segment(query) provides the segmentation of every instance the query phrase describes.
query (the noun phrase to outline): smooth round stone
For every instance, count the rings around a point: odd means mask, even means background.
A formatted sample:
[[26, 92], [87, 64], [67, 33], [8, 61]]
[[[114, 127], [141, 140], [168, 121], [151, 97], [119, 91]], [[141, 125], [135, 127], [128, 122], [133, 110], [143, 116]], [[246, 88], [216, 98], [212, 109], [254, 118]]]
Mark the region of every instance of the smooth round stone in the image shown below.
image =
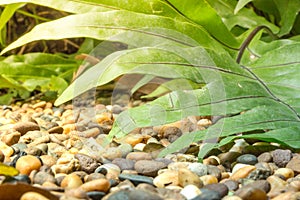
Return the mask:
[[267, 180], [269, 183], [271, 187], [271, 191], [268, 192], [269, 196], [276, 196], [283, 191], [284, 191], [287, 185], [287, 182], [283, 180], [277, 176], [272, 175], [267, 178]]
[[143, 190], [140, 190], [135, 189], [131, 190], [120, 190], [110, 194], [102, 200], [136, 200], [140, 199], [147, 200], [163, 200], [163, 198], [162, 198], [157, 194]]
[[207, 189], [215, 191], [219, 193], [220, 197], [223, 197], [227, 195], [229, 190], [228, 191], [228, 187], [224, 184], [220, 183], [216, 183], [214, 184], [209, 184], [204, 186], [203, 189]]
[[78, 159], [80, 165], [80, 169], [83, 171], [88, 172], [86, 173], [91, 173], [95, 171], [95, 170], [99, 165], [96, 160], [87, 155], [79, 153], [75, 155], [75, 158]]
[[14, 149], [11, 147], [5, 144], [4, 142], [0, 141], [0, 151], [2, 151], [2, 153], [3, 153], [5, 157], [11, 157], [14, 153]]
[[130, 134], [126, 136], [123, 141], [125, 141], [123, 142], [129, 144], [133, 147], [137, 144], [142, 142], [145, 138], [146, 137], [140, 134]]
[[167, 167], [167, 165], [165, 163], [153, 160], [138, 160], [134, 165], [134, 169], [140, 174], [148, 176], [152, 176], [152, 177], [156, 176], [158, 171], [163, 168]]
[[211, 156], [203, 160], [203, 164], [208, 165], [212, 165], [216, 166], [220, 164], [220, 159], [216, 156]]
[[222, 174], [221, 171], [217, 166], [209, 165], [207, 167], [208, 171], [208, 175], [211, 175], [215, 177], [219, 180], [223, 179], [222, 178]]
[[228, 180], [222, 181], [223, 184], [227, 186], [228, 190], [232, 191], [236, 191], [239, 187], [239, 185], [238, 181], [233, 181], [235, 180], [226, 179]]
[[199, 188], [197, 186], [193, 185], [187, 185], [180, 191], [180, 195], [181, 194], [188, 200], [192, 199], [199, 195], [200, 193], [201, 195], [201, 192]]
[[235, 196], [236, 195], [240, 197], [244, 200], [267, 200], [268, 198], [266, 192], [262, 190], [262, 189], [244, 186], [245, 187], [242, 187], [235, 192]]
[[201, 193], [202, 194], [200, 194], [194, 198], [190, 199], [193, 200], [221, 200], [221, 197], [218, 192], [215, 191], [202, 188], [200, 189]]
[[122, 158], [117, 158], [113, 160], [112, 163], [118, 166], [121, 170], [121, 171], [126, 170], [133, 170], [134, 168], [134, 161], [128, 159]]
[[88, 197], [92, 200], [99, 200], [103, 198], [106, 194], [107, 193], [96, 191], [90, 191], [92, 192], [88, 192], [86, 193]]
[[231, 163], [235, 162], [237, 158], [242, 154], [238, 152], [225, 152], [227, 153], [222, 153], [218, 155], [218, 156], [220, 160], [220, 164]]
[[190, 163], [188, 162], [173, 162], [169, 164], [168, 167], [169, 170], [175, 170], [177, 171], [181, 168], [188, 168], [188, 167]]
[[80, 189], [84, 190], [85, 192], [96, 191], [107, 192], [109, 190], [110, 186], [110, 184], [108, 180], [106, 179], [96, 179], [98, 180], [93, 180], [85, 183], [80, 186]]
[[19, 174], [24, 174], [28, 175], [34, 170], [39, 170], [42, 165], [41, 161], [36, 157], [31, 155], [26, 155], [19, 158], [16, 163], [16, 169], [21, 173]]
[[268, 181], [264, 180], [256, 180], [258, 181], [254, 181], [245, 185], [248, 187], [255, 187], [261, 189], [267, 193], [270, 191], [271, 187], [270, 183]]
[[274, 173], [274, 175], [278, 175], [277, 174], [281, 175], [285, 177], [285, 179], [288, 179], [294, 177], [294, 171], [292, 169], [288, 168], [281, 168], [277, 169]]
[[152, 158], [151, 154], [143, 152], [129, 152], [131, 153], [127, 154], [126, 159], [135, 160], [135, 161], [142, 160], [152, 160]]
[[232, 196], [226, 196], [221, 199], [223, 200], [244, 200], [238, 196], [234, 195]]
[[62, 134], [64, 130], [63, 128], [59, 126], [54, 126], [56, 127], [53, 127], [49, 129], [48, 130], [49, 135], [50, 134], [54, 134], [54, 133], [58, 134]]
[[101, 178], [105, 178], [105, 175], [98, 173], [92, 173], [84, 177], [84, 181], [87, 182], [93, 180], [100, 179]]
[[30, 191], [31, 192], [27, 192], [22, 195], [20, 199], [21, 200], [50, 200], [50, 199], [46, 197], [39, 193]]
[[26, 147], [25, 151], [28, 155], [39, 156], [43, 154], [41, 153], [43, 153], [41, 149], [31, 146], [27, 148]]
[[260, 162], [268, 162], [266, 163], [271, 162], [272, 162], [273, 158], [270, 152], [265, 152], [261, 154], [257, 157], [259, 163]]
[[296, 156], [288, 162], [286, 166], [286, 168], [289, 168], [293, 170], [294, 172], [299, 173], [300, 173], [300, 156]]
[[120, 144], [117, 148], [121, 151], [122, 155], [122, 158], [125, 158], [126, 157], [128, 153], [132, 152], [133, 149], [131, 145], [126, 143], [122, 144]]
[[186, 199], [181, 193], [180, 195], [180, 190], [181, 192], [182, 188], [178, 186], [172, 186], [168, 187], [168, 186], [165, 188], [157, 188], [156, 190], [160, 197], [162, 197], [164, 199], [182, 200], [186, 200]]
[[40, 130], [40, 128], [38, 124], [31, 122], [19, 122], [15, 124], [13, 128], [17, 131], [21, 133], [21, 135], [25, 135], [27, 132], [31, 131]]
[[234, 172], [233, 173], [230, 177], [231, 180], [236, 180], [236, 181], [240, 179], [245, 178], [254, 170], [257, 168], [254, 166], [248, 165], [250, 166], [245, 166], [240, 168]]
[[178, 170], [178, 181], [179, 185], [183, 187], [191, 184], [196, 186], [200, 188], [203, 186], [203, 182], [199, 177], [199, 176], [188, 169], [184, 168], [182, 168]]
[[75, 188], [77, 188], [83, 184], [83, 183], [80, 177], [77, 175], [73, 173], [72, 174], [68, 174], [68, 175], [64, 177], [60, 184], [61, 187], [64, 188], [70, 189]]
[[109, 160], [112, 160], [116, 158], [121, 158], [122, 156], [122, 152], [116, 147], [110, 147], [106, 149], [105, 150], [102, 155], [105, 158]]
[[[178, 171], [172, 170], [168, 170], [160, 174], [156, 177], [154, 178], [153, 183], [156, 187], [160, 188], [164, 188], [165, 186], [174, 185], [176, 186], [179, 185], [179, 175]], [[184, 181], [182, 178], [182, 182]]]
[[137, 185], [141, 183], [147, 183], [153, 185], [153, 180], [154, 182], [153, 178], [145, 176], [132, 174], [126, 174], [122, 173], [119, 175], [119, 179], [122, 180], [120, 181], [127, 180], [131, 181], [134, 185]]
[[95, 171], [96, 173], [100, 173], [105, 174], [108, 179], [117, 179], [117, 178], [121, 172], [120, 168], [116, 165], [111, 163], [107, 163], [107, 164], [102, 165], [98, 167]]
[[78, 136], [86, 138], [96, 138], [101, 132], [99, 128], [95, 127], [94, 128], [90, 128], [90, 129], [84, 131], [78, 132]]
[[201, 163], [191, 163], [188, 165], [188, 169], [191, 170], [191, 171], [199, 176], [207, 175], [208, 171], [208, 170], [207, 166]]
[[213, 184], [218, 183], [218, 179], [214, 176], [212, 175], [203, 175], [205, 176], [201, 176], [200, 179], [202, 181], [203, 185]]
[[48, 182], [56, 183], [54, 182], [56, 181], [54, 177], [55, 176], [53, 176], [50, 174], [46, 172], [40, 171], [36, 173], [33, 179], [33, 181], [35, 184], [39, 184], [41, 185], [45, 182], [47, 181]]
[[243, 155], [242, 155], [237, 158], [237, 162], [240, 163], [252, 165], [255, 165], [258, 161], [257, 157], [255, 155], [249, 154], [245, 154]]
[[285, 167], [287, 164], [292, 158], [292, 152], [289, 150], [288, 150], [277, 149], [272, 152], [273, 162], [279, 167]]

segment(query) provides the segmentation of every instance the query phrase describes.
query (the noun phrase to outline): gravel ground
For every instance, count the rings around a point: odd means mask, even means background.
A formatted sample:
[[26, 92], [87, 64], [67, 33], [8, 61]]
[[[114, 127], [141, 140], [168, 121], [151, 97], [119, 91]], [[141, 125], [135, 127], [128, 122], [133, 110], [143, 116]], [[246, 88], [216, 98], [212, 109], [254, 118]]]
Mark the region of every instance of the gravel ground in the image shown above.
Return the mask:
[[172, 200], [242, 200], [264, 200], [268, 199], [293, 200], [300, 199], [300, 155], [276, 144], [272, 144], [256, 141], [237, 140], [229, 149], [217, 151], [204, 159], [203, 163], [198, 162], [197, 155], [199, 148], [199, 144], [192, 144], [178, 153], [170, 154], [163, 158], [157, 158], [158, 153], [183, 134], [191, 131], [203, 129], [212, 124], [208, 118], [190, 117], [179, 122], [161, 126], [141, 128], [133, 131], [122, 139], [115, 140], [104, 146], [105, 137], [110, 130], [115, 116], [124, 108], [116, 106], [108, 106], [97, 104], [93, 109], [94, 113], [92, 118], [89, 110], [83, 106], [79, 110], [71, 105], [55, 107], [50, 102], [38, 101], [30, 103], [18, 104], [10, 106], [0, 106], [0, 171], [0, 199], [44, 200], [49, 199], [71, 199], [136, 200], [140, 199], [149, 200], [167, 199]]

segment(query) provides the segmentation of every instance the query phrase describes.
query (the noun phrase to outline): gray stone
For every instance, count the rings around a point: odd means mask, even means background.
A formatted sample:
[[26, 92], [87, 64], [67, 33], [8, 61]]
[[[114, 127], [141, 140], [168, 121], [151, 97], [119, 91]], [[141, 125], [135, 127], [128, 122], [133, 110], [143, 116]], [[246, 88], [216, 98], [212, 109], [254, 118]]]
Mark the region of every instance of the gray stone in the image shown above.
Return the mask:
[[290, 160], [291, 160], [292, 156], [292, 152], [290, 150], [286, 150], [278, 149], [276, 151], [275, 149], [272, 153], [273, 158], [273, 162], [279, 167], [285, 167]]
[[75, 155], [75, 158], [78, 159], [80, 166], [81, 170], [87, 172], [87, 173], [91, 173], [95, 171], [95, 170], [99, 165], [96, 161], [96, 160], [92, 158], [87, 155], [78, 153], [78, 154]]
[[118, 166], [119, 166], [119, 167], [122, 171], [125, 170], [133, 170], [134, 168], [134, 164], [135, 162], [131, 160], [123, 158], [116, 158], [111, 162], [114, 164]]
[[221, 200], [221, 197], [219, 193], [215, 191], [207, 189], [203, 189], [205, 188], [201, 189], [200, 188], [201, 194], [190, 200]]
[[153, 177], [157, 175], [158, 170], [162, 169], [163, 168], [167, 167], [167, 165], [165, 163], [152, 160], [140, 160], [136, 162], [134, 166], [135, 170], [140, 174], [148, 176], [152, 176]]
[[255, 155], [249, 154], [245, 154], [243, 155], [242, 155], [237, 158], [237, 162], [240, 163], [252, 165], [255, 165], [258, 161], [257, 157]]
[[208, 174], [208, 170], [207, 166], [201, 163], [191, 163], [188, 165], [188, 169], [199, 176], [200, 177], [204, 175], [207, 175]]
[[121, 181], [124, 180], [130, 180], [133, 184], [138, 185], [140, 183], [147, 183], [153, 185], [153, 178], [145, 176], [140, 175], [128, 174], [122, 174], [122, 172], [119, 176], [119, 178]]

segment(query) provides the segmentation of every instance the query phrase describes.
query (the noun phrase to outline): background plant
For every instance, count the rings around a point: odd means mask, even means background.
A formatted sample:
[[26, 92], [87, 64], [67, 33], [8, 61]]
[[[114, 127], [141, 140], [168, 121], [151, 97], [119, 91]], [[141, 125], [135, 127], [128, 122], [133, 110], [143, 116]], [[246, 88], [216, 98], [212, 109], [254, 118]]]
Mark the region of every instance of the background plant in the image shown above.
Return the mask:
[[[175, 151], [194, 142], [217, 137], [222, 137], [218, 144], [206, 143], [200, 152], [199, 157], [203, 157], [211, 149], [227, 144], [237, 138], [253, 138], [298, 148], [299, 130], [300, 87], [299, 72], [299, 30], [297, 26], [300, 4], [298, 0], [283, 2], [279, 0], [266, 1], [260, 0], [251, 1], [219, 0], [180, 1], [176, 0], [126, 1], [82, 0], [78, 1], [14, 0], [7, 1], [1, 0], [0, 4], [12, 6], [16, 3], [32, 3], [72, 13], [65, 17], [38, 25], [3, 50], [2, 54], [33, 41], [83, 37], [98, 40], [108, 40], [129, 43], [131, 48], [113, 53], [88, 70], [66, 89], [56, 102], [57, 105], [66, 102], [90, 89], [107, 83], [123, 74], [136, 73], [146, 75], [138, 85], [145, 84], [156, 76], [173, 79], [172, 85], [183, 80], [189, 81], [186, 88], [171, 87], [172, 91], [148, 104], [122, 112], [116, 120], [109, 137], [120, 137], [138, 127], [150, 126], [173, 122], [189, 115], [212, 116], [224, 116], [220, 120], [205, 130], [185, 134], [163, 151], [161, 155]], [[256, 33], [248, 46], [249, 37], [258, 27], [269, 31]], [[96, 47], [89, 43], [86, 53]], [[217, 96], [220, 89], [227, 95]], [[153, 120], [153, 110], [159, 120]], [[163, 92], [168, 91], [161, 87]]]

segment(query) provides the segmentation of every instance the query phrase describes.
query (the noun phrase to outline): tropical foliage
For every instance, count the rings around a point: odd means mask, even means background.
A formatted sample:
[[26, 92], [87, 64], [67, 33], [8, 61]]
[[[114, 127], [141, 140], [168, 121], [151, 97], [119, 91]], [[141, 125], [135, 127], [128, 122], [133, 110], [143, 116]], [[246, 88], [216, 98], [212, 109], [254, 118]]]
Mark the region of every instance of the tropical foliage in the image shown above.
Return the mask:
[[[7, 20], [15, 10], [25, 3], [31, 3], [69, 12], [68, 16], [40, 24], [2, 50], [2, 54], [33, 41], [83, 37], [89, 42], [96, 40], [117, 41], [128, 45], [127, 49], [113, 52], [78, 77], [56, 100], [56, 105], [66, 102], [94, 87], [103, 85], [125, 74], [141, 74], [145, 76], [132, 91], [158, 77], [169, 80], [147, 97], [164, 95], [149, 103], [123, 112], [116, 119], [108, 138], [121, 137], [138, 127], [153, 126], [176, 121], [191, 115], [204, 116], [221, 116], [208, 129], [185, 134], [163, 151], [161, 155], [176, 151], [194, 142], [215, 138], [221, 138], [218, 143], [205, 143], [199, 154], [200, 158], [212, 149], [226, 144], [237, 138], [253, 138], [271, 142], [275, 142], [295, 148], [299, 148], [300, 130], [300, 56], [299, 29], [296, 25], [299, 21], [300, 1], [260, 0], [188, 0], [184, 1], [174, 0], [131, 0], [127, 1], [107, 0], [50, 1], [44, 0], [1, 0], [0, 4], [6, 6], [1, 16]], [[45, 74], [49, 78], [61, 78], [61, 74], [68, 73], [67, 67], [74, 66], [74, 60], [66, 60], [61, 58], [59, 64], [65, 63], [52, 70], [37, 62], [42, 78]], [[96, 45], [87, 45], [85, 54], [96, 48]], [[2, 61], [3, 65], [14, 68], [11, 63], [7, 64], [7, 58]], [[35, 83], [27, 83], [32, 88], [40, 84]], [[26, 85], [23, 79], [22, 87]], [[7, 8], [11, 12], [4, 12]], [[33, 65], [29, 68], [37, 67]]]

